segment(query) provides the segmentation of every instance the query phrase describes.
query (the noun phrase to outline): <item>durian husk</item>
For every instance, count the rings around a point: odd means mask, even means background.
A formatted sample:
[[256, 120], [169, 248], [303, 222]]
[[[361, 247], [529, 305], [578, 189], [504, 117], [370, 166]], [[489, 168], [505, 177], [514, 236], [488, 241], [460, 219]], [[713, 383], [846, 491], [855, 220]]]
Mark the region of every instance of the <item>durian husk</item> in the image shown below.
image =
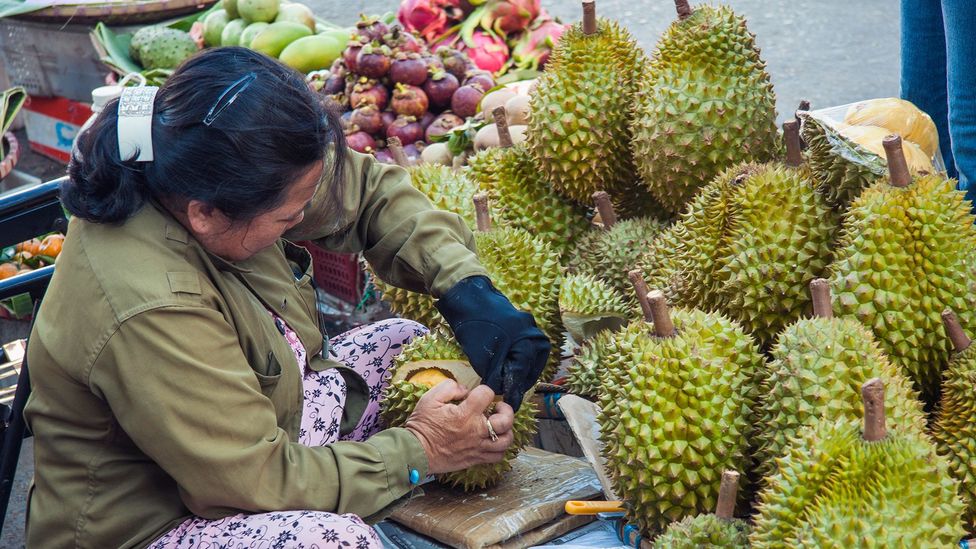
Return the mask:
[[672, 214], [680, 213], [701, 188], [728, 167], [742, 161], [766, 162], [776, 157], [778, 140], [775, 119], [775, 97], [770, 79], [746, 22], [728, 7], [699, 5], [688, 18], [674, 21], [658, 43], [654, 58], [641, 82], [632, 125], [634, 155], [637, 161], [638, 174], [656, 199]]
[[840, 211], [846, 210], [848, 206], [862, 191], [881, 179], [886, 172], [886, 167], [882, 159], [876, 154], [840, 136], [836, 129], [806, 113], [802, 113], [802, 137], [806, 145], [805, 160], [814, 176], [818, 189], [827, 199], [828, 203]]
[[765, 475], [774, 469], [775, 459], [785, 454], [791, 441], [802, 429], [822, 420], [863, 419], [864, 409], [859, 393], [860, 387], [871, 378], [884, 378], [886, 389], [885, 409], [888, 424], [900, 429], [924, 432], [926, 421], [918, 395], [902, 372], [888, 360], [869, 330], [854, 319], [849, 317], [803, 319], [788, 327], [779, 337], [763, 380], [758, 457], [760, 472]]
[[617, 364], [609, 364], [600, 416], [601, 436], [606, 440], [607, 466], [615, 491], [626, 502], [628, 523], [638, 525], [643, 535], [649, 536], [674, 521], [714, 510], [717, 502], [722, 470], [745, 470], [750, 460], [749, 447], [753, 435], [755, 407], [759, 396], [755, 378], [763, 360], [751, 338], [735, 323], [720, 315], [695, 310], [675, 309], [670, 314], [677, 333], [674, 337], [660, 338], [647, 333], [647, 322], [634, 322], [616, 336]]
[[796, 547], [908, 547], [929, 548], [955, 546], [964, 533], [960, 519], [963, 506], [956, 492], [957, 484], [949, 475], [948, 465], [936, 452], [931, 443], [914, 429], [889, 428], [887, 436], [879, 441], [867, 442], [862, 440], [862, 423], [856, 419], [817, 421], [801, 432], [784, 457], [777, 460], [776, 468], [759, 498], [758, 512], [750, 539], [753, 549]]
[[834, 299], [834, 309], [838, 316], [852, 316], [871, 329], [888, 358], [906, 373], [929, 405], [937, 402], [943, 370], [948, 366], [950, 343], [942, 327], [941, 313], [946, 309], [957, 311], [963, 328], [971, 334], [976, 327], [972, 311], [976, 311], [976, 229], [970, 204], [952, 181], [931, 175], [915, 178], [909, 186], [900, 189], [882, 181], [864, 191], [851, 205], [845, 217], [829, 277]]
[[748, 537], [751, 530], [749, 523], [740, 519], [722, 519], [713, 514], [706, 514], [693, 517], [687, 517], [681, 521], [670, 524], [664, 532], [654, 540], [653, 549], [691, 549], [712, 548], [735, 549], [748, 549], [749, 545]]
[[611, 348], [614, 332], [610, 330], [605, 330], [598, 333], [583, 343], [577, 354], [573, 355], [564, 383], [565, 387], [572, 393], [596, 400], [601, 396], [602, 380], [607, 376], [607, 354]]
[[[391, 381], [381, 401], [381, 417], [391, 428], [405, 424], [420, 398], [430, 389], [427, 385], [411, 383], [410, 378], [399, 371], [418, 368], [425, 369], [430, 367], [429, 361], [436, 361], [456, 378], [481, 380], [471, 368], [463, 352], [448, 331], [442, 329], [416, 339], [409, 343], [396, 358]], [[529, 391], [516, 415], [513, 427], [514, 440], [501, 462], [493, 464], [481, 464], [459, 471], [438, 475], [438, 481], [468, 491], [484, 489], [497, 483], [512, 467], [511, 462], [531, 440], [536, 430], [536, 412]], [[493, 407], [486, 411], [486, 416], [491, 414]], [[470, 372], [462, 372], [465, 366]], [[470, 388], [472, 383], [464, 383]]]
[[955, 353], [944, 375], [941, 400], [933, 424], [931, 432], [939, 453], [948, 461], [950, 474], [959, 482], [960, 493], [966, 506], [964, 517], [964, 522], [969, 533], [976, 532], [976, 443], [976, 433], [973, 432], [976, 427], [976, 346], [971, 345], [963, 351]]
[[602, 280], [587, 274], [567, 275], [561, 283], [558, 303], [561, 320], [563, 325], [575, 342], [582, 343], [602, 330], [615, 330], [627, 324], [629, 318], [638, 312], [628, 305], [622, 295]]

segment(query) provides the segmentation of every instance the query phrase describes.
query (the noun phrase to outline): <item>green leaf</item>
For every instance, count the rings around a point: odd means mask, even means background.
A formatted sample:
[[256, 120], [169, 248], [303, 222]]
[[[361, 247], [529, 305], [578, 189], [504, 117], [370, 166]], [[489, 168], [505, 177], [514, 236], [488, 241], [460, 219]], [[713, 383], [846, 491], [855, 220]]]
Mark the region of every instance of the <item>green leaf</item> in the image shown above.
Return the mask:
[[15, 318], [22, 318], [32, 313], [33, 309], [32, 299], [28, 293], [25, 293], [0, 301], [0, 307], [2, 307], [11, 313]]

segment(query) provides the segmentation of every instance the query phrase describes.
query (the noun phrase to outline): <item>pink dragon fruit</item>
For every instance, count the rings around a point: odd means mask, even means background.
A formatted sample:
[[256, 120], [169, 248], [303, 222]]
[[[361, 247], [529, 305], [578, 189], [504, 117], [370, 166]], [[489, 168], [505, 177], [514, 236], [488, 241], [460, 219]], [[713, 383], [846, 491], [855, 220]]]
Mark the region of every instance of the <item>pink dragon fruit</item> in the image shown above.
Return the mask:
[[519, 69], [530, 69], [541, 70], [546, 63], [553, 48], [561, 35], [567, 27], [551, 19], [539, 17], [533, 24], [515, 43], [512, 50], [512, 60]]
[[407, 31], [416, 32], [429, 41], [444, 33], [447, 27], [447, 14], [444, 7], [451, 4], [450, 0], [402, 0], [397, 15], [399, 21]]
[[540, 15], [540, 0], [492, 0], [483, 7], [485, 11], [481, 19], [482, 28], [493, 31], [502, 37], [527, 29], [532, 22]]
[[509, 49], [506, 43], [501, 38], [480, 30], [472, 32], [470, 42], [461, 42], [462, 50], [480, 69], [496, 73], [502, 69], [509, 60]]

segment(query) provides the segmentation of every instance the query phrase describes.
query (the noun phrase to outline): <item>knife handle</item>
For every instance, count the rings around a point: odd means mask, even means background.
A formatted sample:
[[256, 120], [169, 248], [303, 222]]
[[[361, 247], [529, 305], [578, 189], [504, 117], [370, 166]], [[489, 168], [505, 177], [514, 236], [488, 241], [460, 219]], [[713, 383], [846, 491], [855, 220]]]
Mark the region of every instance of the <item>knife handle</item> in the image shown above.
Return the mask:
[[572, 515], [592, 515], [605, 512], [620, 512], [624, 511], [622, 501], [582, 501], [572, 500], [565, 503], [565, 513]]

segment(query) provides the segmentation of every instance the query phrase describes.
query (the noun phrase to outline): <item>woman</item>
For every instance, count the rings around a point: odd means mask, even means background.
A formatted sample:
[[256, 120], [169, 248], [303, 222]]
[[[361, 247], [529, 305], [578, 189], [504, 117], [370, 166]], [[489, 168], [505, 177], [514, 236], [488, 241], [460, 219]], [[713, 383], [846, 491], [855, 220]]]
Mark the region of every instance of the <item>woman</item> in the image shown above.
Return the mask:
[[[483, 415], [498, 390], [516, 408], [548, 358], [548, 345], [529, 315], [517, 311], [492, 287], [475, 255], [472, 235], [456, 215], [437, 211], [410, 184], [405, 172], [345, 149], [339, 119], [307, 88], [301, 76], [273, 60], [242, 48], [223, 48], [199, 54], [182, 65], [158, 92], [126, 90], [118, 106], [110, 104], [81, 139], [61, 195], [73, 216], [55, 276], [38, 315], [28, 348], [34, 390], [25, 413], [35, 436], [35, 480], [29, 505], [29, 547], [378, 547], [374, 532], [359, 518], [379, 513], [429, 475], [500, 460], [512, 439], [513, 408], [502, 402], [490, 417]], [[395, 351], [426, 328], [407, 320], [390, 320], [328, 340], [318, 328], [308, 252], [281, 237], [285, 234], [341, 251], [362, 251], [378, 273], [393, 284], [432, 293], [474, 366], [489, 384], [469, 391], [448, 380], [427, 393], [404, 428], [377, 429], [378, 398]]]

